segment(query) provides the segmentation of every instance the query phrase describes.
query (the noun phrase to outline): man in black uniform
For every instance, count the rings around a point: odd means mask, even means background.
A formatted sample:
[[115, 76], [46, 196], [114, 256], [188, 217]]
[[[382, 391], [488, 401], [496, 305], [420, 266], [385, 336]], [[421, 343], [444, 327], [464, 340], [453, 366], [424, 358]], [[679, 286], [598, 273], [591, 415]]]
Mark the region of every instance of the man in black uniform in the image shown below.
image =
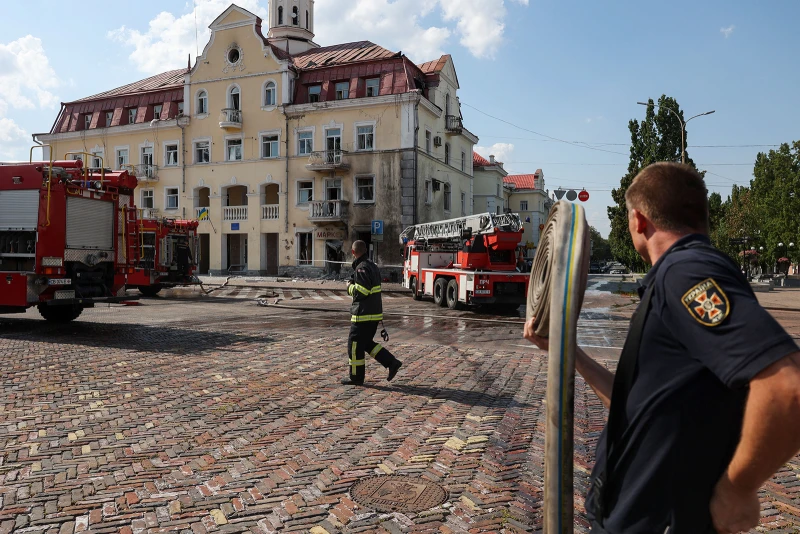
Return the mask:
[[387, 381], [391, 381], [395, 376], [402, 365], [389, 351], [373, 340], [379, 324], [382, 320], [381, 281], [379, 269], [367, 256], [367, 248], [364, 241], [358, 240], [352, 244], [352, 253], [355, 259], [352, 265], [354, 273], [348, 283], [348, 293], [353, 299], [351, 307], [351, 326], [348, 342], [349, 367], [350, 371], [349, 378], [341, 380], [343, 384], [354, 385], [363, 385], [365, 377], [365, 353], [368, 353], [389, 371]]
[[189, 276], [189, 266], [193, 261], [193, 257], [188, 243], [183, 240], [179, 240], [177, 246], [176, 254], [179, 274], [183, 276]]
[[[576, 368], [610, 411], [609, 421], [598, 443], [586, 506], [593, 533], [734, 533], [755, 528], [759, 519], [758, 488], [800, 449], [800, 353], [794, 341], [760, 305], [736, 264], [709, 244], [707, 191], [701, 175], [686, 165], [659, 162], [642, 170], [626, 193], [630, 231], [636, 251], [653, 266], [642, 282], [640, 308], [636, 311], [616, 376], [579, 350], [576, 356]], [[534, 335], [532, 321], [525, 324], [525, 338], [546, 350], [547, 340]], [[641, 329], [636, 318], [644, 312]]]

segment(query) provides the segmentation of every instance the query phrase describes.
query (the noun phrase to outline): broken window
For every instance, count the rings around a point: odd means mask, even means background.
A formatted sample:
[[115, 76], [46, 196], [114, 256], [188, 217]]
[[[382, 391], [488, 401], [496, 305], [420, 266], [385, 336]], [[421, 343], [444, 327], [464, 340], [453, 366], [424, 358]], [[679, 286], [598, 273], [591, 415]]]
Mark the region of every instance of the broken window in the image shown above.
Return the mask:
[[301, 233], [297, 233], [298, 253], [298, 265], [313, 265], [313, 240], [312, 233], [308, 232]]
[[242, 146], [242, 139], [230, 139], [226, 141], [227, 149], [228, 161], [239, 161], [243, 159]]
[[343, 100], [349, 98], [349, 82], [340, 82], [335, 85], [336, 96], [336, 100]]
[[195, 163], [209, 163], [210, 159], [210, 141], [201, 141], [195, 143]]
[[299, 181], [298, 184], [298, 203], [307, 203], [313, 201], [313, 181]]
[[313, 151], [313, 131], [303, 131], [298, 133], [298, 155], [310, 155]]
[[178, 144], [168, 144], [165, 148], [165, 166], [178, 166]]
[[380, 80], [379, 78], [366, 79], [366, 97], [372, 97], [379, 96], [379, 92]]
[[357, 126], [357, 150], [364, 151], [369, 151], [374, 149], [374, 126], [369, 125], [367, 126]]
[[374, 191], [375, 179], [374, 177], [360, 177], [356, 179], [357, 191], [357, 202], [371, 203], [375, 201]]
[[113, 111], [106, 111], [105, 114], [105, 127], [110, 127], [112, 123], [113, 117]]
[[309, 101], [311, 103], [320, 102], [321, 86], [316, 85], [308, 87]]

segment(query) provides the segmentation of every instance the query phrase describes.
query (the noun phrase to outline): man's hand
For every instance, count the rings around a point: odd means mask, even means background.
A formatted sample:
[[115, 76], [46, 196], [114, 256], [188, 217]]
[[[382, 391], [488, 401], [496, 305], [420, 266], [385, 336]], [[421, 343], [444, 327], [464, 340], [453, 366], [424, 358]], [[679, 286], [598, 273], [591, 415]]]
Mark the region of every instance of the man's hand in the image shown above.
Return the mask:
[[710, 510], [714, 527], [721, 534], [734, 534], [740, 532], [748, 532], [757, 525], [760, 517], [760, 507], [757, 492], [742, 491], [735, 487], [725, 473], [716, 485], [710, 504]]
[[534, 328], [535, 317], [525, 323], [524, 328], [524, 338], [526, 339], [539, 348], [543, 350], [549, 350], [549, 341], [547, 338], [541, 337], [535, 334], [535, 326]]

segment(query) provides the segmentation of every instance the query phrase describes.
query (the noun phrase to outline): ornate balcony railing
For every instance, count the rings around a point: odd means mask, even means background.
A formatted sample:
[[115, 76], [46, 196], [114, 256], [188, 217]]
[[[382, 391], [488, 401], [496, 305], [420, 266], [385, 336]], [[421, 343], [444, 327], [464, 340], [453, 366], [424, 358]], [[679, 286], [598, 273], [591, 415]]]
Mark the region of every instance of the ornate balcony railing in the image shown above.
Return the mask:
[[328, 150], [330, 151], [314, 152], [310, 155], [306, 169], [313, 171], [320, 171], [340, 169], [345, 169], [350, 167], [347, 157], [347, 153], [342, 150]]
[[127, 170], [129, 174], [136, 177], [140, 181], [158, 181], [158, 166], [150, 164], [140, 164], [136, 165], [130, 164], [121, 166], [123, 170]]
[[325, 201], [313, 201], [309, 203], [310, 211], [309, 216], [309, 220], [313, 222], [331, 222], [342, 221], [346, 218], [348, 201], [338, 200], [327, 200]]
[[137, 215], [139, 220], [146, 219], [157, 219], [159, 216], [159, 210], [152, 208], [137, 208]]
[[446, 115], [446, 131], [453, 133], [461, 133], [463, 130], [463, 125], [461, 117], [456, 116], [452, 115]]
[[241, 129], [242, 125], [242, 114], [241, 110], [230, 108], [226, 108], [221, 110], [219, 125], [222, 128], [230, 128]]
[[279, 219], [279, 204], [271, 204], [269, 205], [261, 205], [262, 213], [262, 220], [275, 220]]
[[248, 206], [228, 206], [223, 208], [223, 221], [242, 221], [247, 220], [248, 216]]

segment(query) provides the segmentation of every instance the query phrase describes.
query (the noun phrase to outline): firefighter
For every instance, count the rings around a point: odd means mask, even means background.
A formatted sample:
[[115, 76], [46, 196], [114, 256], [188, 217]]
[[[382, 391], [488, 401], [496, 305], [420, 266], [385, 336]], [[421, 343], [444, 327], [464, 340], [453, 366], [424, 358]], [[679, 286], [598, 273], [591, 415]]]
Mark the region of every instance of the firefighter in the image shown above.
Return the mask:
[[193, 262], [193, 258], [190, 247], [186, 241], [180, 240], [177, 246], [177, 260], [179, 273], [184, 276], [188, 276], [191, 263]]
[[387, 381], [391, 381], [395, 376], [402, 365], [401, 361], [397, 359], [381, 345], [372, 340], [382, 319], [381, 280], [379, 269], [367, 256], [367, 248], [364, 241], [358, 240], [353, 243], [351, 251], [354, 258], [352, 266], [354, 271], [348, 283], [348, 293], [353, 299], [351, 307], [351, 325], [347, 348], [349, 360], [349, 377], [341, 381], [344, 385], [363, 385], [365, 377], [365, 354], [368, 353], [389, 371]]

